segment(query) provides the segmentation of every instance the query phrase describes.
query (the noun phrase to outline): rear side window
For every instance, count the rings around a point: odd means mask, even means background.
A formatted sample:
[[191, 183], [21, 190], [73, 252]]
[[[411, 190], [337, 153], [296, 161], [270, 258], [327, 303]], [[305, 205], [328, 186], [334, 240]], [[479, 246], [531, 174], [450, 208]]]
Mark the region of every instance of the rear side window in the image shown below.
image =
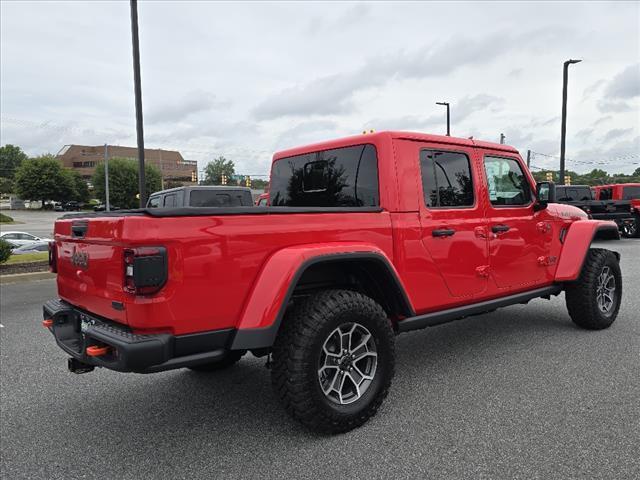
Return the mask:
[[495, 206], [511, 206], [526, 205], [530, 203], [531, 199], [531, 187], [518, 161], [514, 159], [498, 157], [486, 156], [484, 160], [490, 199], [491, 204]]
[[559, 201], [585, 201], [592, 200], [591, 193], [591, 189], [583, 187], [582, 188], [570, 187], [558, 187], [556, 192], [556, 196]]
[[277, 160], [272, 167], [270, 190], [270, 206], [323, 207], [362, 207], [379, 206], [378, 175], [377, 155], [374, 145], [368, 144], [321, 151]]
[[613, 195], [612, 194], [612, 190], [611, 188], [607, 188], [605, 189], [601, 189], [600, 192], [599, 200], [611, 200]]
[[469, 159], [465, 153], [423, 150], [420, 153], [420, 159], [424, 199], [427, 207], [434, 208], [467, 207], [474, 206], [474, 192]]
[[190, 196], [190, 201], [189, 205], [193, 207], [228, 207], [253, 206], [253, 200], [249, 191], [239, 190], [218, 191], [212, 190], [192, 190]]
[[176, 205], [176, 195], [174, 194], [169, 194], [164, 197], [164, 202], [163, 206], [166, 207], [175, 207]]
[[623, 187], [623, 200], [625, 200], [640, 199], [640, 186], [625, 186], [627, 187]]

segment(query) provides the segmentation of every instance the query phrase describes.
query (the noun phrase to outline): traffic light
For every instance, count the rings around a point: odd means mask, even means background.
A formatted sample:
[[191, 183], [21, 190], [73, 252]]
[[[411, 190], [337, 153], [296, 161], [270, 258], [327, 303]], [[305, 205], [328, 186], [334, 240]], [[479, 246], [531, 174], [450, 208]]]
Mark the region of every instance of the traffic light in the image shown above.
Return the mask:
[[571, 177], [569, 175], [565, 175], [564, 179], [565, 183], [565, 185], [571, 185]]
[[227, 176], [226, 174], [222, 174], [221, 179], [221, 184], [223, 185], [227, 185]]
[[546, 181], [550, 182], [553, 181], [553, 172], [546, 172]]
[[246, 187], [251, 187], [251, 180], [250, 176], [247, 175], [245, 178]]

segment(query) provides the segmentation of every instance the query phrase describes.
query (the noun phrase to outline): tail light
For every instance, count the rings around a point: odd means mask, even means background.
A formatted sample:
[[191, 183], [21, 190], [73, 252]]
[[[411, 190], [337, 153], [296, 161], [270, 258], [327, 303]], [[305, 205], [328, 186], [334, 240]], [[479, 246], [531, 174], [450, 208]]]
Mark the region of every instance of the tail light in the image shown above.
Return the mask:
[[54, 241], [50, 241], [48, 244], [48, 259], [50, 272], [55, 273], [57, 273], [57, 254], [56, 245]]
[[167, 280], [168, 273], [167, 262], [167, 253], [165, 247], [138, 247], [140, 248], [124, 249], [124, 290], [128, 293], [136, 295], [148, 295], [156, 293], [163, 287]]

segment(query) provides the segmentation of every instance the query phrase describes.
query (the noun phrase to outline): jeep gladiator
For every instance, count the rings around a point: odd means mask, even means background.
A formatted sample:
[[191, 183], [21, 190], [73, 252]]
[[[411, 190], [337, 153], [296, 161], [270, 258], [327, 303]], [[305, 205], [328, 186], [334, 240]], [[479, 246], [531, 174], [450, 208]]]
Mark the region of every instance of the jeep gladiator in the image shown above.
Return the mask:
[[568, 314], [575, 324], [586, 329], [604, 329], [613, 323], [620, 307], [622, 282], [617, 252], [591, 247], [592, 240], [620, 238], [614, 222], [590, 220], [579, 208], [554, 203], [554, 185], [545, 181], [537, 185], [514, 147], [474, 140], [406, 132], [379, 132], [276, 152], [272, 163], [269, 206], [244, 208], [170, 208], [69, 215], [57, 221], [50, 251], [51, 269], [57, 272], [58, 298], [45, 303], [43, 324], [68, 356], [68, 369], [79, 374], [101, 367], [123, 372], [149, 373], [181, 368], [211, 371], [231, 366], [247, 352], [267, 358], [275, 391], [288, 413], [313, 430], [335, 433], [358, 427], [375, 414], [387, 394], [395, 371], [394, 334], [428, 327], [565, 292]]

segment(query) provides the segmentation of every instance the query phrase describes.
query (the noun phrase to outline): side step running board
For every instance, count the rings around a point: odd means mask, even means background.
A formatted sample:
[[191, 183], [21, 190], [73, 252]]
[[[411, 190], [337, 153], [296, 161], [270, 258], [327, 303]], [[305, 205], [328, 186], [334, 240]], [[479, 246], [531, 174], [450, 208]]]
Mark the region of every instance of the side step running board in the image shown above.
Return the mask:
[[541, 297], [548, 297], [552, 295], [557, 295], [563, 290], [559, 284], [550, 286], [495, 299], [464, 306], [449, 309], [408, 318], [398, 322], [398, 329], [399, 333], [435, 326], [470, 316], [485, 313], [503, 307], [518, 304], [526, 303], [533, 299]]

